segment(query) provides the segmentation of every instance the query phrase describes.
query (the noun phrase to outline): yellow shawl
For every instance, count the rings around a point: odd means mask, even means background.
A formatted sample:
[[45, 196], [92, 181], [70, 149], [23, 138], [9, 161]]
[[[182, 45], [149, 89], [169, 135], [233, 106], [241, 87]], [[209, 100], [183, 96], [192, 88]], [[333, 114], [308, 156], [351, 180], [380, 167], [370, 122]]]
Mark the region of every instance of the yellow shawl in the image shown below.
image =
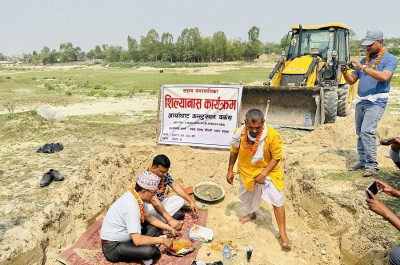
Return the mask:
[[[282, 141], [280, 136], [278, 132], [270, 126], [265, 126], [268, 130], [267, 136], [264, 141], [264, 159], [255, 163], [256, 164], [251, 164], [252, 155], [244, 149], [241, 144], [238, 148], [232, 145], [231, 146], [230, 151], [233, 153], [238, 153], [238, 170], [242, 180], [243, 184], [247, 190], [251, 191], [254, 187], [255, 183], [255, 177], [261, 173], [265, 168], [268, 164], [271, 159], [281, 160], [282, 156]], [[281, 169], [281, 163], [279, 162], [272, 171], [268, 175], [271, 180], [274, 184], [279, 191], [284, 187], [283, 180], [283, 173]], [[244, 133], [243, 131], [240, 137], [240, 141], [242, 141], [244, 137]]]

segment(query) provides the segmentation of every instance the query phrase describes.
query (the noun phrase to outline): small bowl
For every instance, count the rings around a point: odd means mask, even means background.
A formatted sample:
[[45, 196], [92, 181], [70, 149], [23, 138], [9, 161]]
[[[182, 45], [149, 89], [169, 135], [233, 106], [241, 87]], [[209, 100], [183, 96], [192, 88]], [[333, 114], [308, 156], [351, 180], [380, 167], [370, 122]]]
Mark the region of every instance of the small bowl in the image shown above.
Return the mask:
[[195, 185], [194, 190], [194, 194], [198, 199], [209, 202], [215, 202], [220, 200], [225, 197], [225, 192], [223, 188], [218, 184], [217, 184], [213, 182], [207, 181], [205, 182], [201, 182]]

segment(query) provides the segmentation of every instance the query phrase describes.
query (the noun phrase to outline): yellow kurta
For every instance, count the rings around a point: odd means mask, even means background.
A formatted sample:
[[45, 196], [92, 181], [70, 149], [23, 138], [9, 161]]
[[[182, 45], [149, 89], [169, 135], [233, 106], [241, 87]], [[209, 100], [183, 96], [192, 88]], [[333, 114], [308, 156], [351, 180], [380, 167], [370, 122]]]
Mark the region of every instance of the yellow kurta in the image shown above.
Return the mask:
[[[266, 167], [271, 159], [281, 160], [282, 156], [282, 141], [280, 135], [276, 130], [269, 126], [267, 126], [268, 131], [267, 136], [264, 141], [264, 159], [260, 161], [256, 162], [256, 164], [251, 164], [252, 155], [240, 144], [239, 148], [231, 145], [230, 151], [233, 153], [238, 153], [238, 168], [243, 184], [246, 189], [250, 191], [254, 188], [255, 182], [255, 177], [261, 173]], [[272, 170], [268, 175], [271, 180], [278, 190], [282, 190], [284, 186], [283, 181], [283, 173], [281, 169], [281, 163], [279, 162]], [[245, 130], [242, 131], [240, 138], [241, 144], [244, 140], [244, 134]]]

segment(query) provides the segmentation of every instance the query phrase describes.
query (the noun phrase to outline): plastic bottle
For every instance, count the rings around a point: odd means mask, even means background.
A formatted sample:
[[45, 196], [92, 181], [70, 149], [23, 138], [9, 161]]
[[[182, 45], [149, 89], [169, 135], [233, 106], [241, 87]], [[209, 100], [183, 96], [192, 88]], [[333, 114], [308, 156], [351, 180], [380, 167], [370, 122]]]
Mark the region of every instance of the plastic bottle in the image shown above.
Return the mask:
[[223, 249], [222, 248], [223, 263], [224, 265], [228, 265], [232, 264], [232, 253], [230, 248], [228, 244], [229, 243], [225, 243]]
[[309, 127], [309, 117], [308, 113], [305, 117], [305, 126], [308, 127]]

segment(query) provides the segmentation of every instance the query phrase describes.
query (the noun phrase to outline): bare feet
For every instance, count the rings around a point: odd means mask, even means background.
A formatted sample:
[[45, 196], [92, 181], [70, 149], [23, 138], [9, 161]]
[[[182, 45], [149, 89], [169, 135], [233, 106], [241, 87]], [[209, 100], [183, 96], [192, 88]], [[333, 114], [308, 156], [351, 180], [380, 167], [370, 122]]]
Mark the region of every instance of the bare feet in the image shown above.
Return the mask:
[[280, 246], [281, 244], [282, 249], [286, 251], [290, 251], [292, 247], [292, 243], [291, 242], [287, 236], [286, 233], [285, 235], [281, 235], [279, 238]]
[[243, 224], [249, 221], [256, 219], [256, 213], [252, 213], [248, 214], [239, 218], [239, 222]]

